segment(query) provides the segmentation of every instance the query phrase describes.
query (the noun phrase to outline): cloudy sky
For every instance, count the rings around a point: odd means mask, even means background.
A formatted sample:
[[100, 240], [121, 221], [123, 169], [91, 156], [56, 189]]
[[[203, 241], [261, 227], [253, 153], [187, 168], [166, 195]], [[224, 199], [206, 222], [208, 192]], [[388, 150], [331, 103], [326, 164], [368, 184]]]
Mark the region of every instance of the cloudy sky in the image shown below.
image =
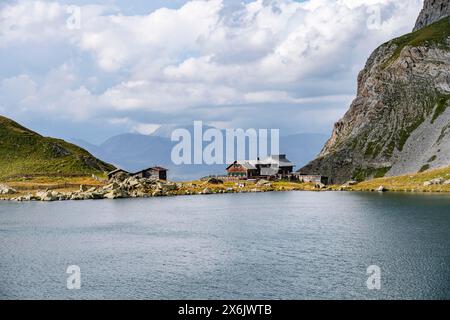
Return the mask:
[[222, 128], [280, 128], [282, 134], [306, 132], [330, 132], [333, 124], [347, 109], [356, 92], [356, 77], [371, 52], [381, 43], [410, 31], [422, 5], [422, 0], [248, 0], [168, 0], [164, 1], [130, 0], [72, 0], [56, 1], [0, 0], [0, 114], [10, 117], [43, 134], [64, 138], [79, 138], [98, 143], [113, 135], [128, 132], [150, 133], [163, 124], [191, 124], [195, 119]]

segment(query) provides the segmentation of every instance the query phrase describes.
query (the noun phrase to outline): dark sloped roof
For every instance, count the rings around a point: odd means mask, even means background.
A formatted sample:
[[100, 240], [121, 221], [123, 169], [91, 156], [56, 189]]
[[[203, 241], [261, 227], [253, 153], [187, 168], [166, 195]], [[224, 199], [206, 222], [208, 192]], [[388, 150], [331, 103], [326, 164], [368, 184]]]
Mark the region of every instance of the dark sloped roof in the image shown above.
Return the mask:
[[128, 174], [130, 173], [125, 170], [119, 168], [117, 169], [116, 169], [108, 173], [108, 175], [114, 174], [119, 172], [123, 172]]
[[135, 172], [134, 174], [136, 174], [146, 171], [168, 171], [168, 169], [162, 167], [156, 166], [148, 168]]
[[154, 170], [157, 171], [168, 171], [168, 169], [162, 167], [156, 166], [151, 168], [149, 168]]
[[290, 161], [286, 158], [286, 155], [271, 155], [264, 159], [260, 160], [261, 159], [255, 160], [243, 160], [235, 161], [234, 163], [227, 167], [227, 171], [233, 164], [238, 164], [242, 166], [246, 169], [249, 170], [253, 170], [257, 169], [256, 165], [274, 165], [277, 167], [294, 167], [295, 165]]
[[257, 169], [253, 164], [248, 161], [234, 161], [233, 163], [229, 165], [226, 169], [227, 170], [232, 166], [236, 164], [240, 165], [244, 168], [248, 170], [255, 170]]

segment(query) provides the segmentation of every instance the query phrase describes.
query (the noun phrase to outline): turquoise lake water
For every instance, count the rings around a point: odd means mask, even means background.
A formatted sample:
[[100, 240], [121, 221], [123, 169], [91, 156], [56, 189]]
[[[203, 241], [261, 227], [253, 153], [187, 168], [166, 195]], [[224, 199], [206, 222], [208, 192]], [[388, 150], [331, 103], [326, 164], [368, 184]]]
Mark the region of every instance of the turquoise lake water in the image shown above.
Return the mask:
[[[43, 299], [95, 299], [99, 298], [154, 299], [444, 299], [450, 299], [450, 195], [328, 192], [287, 192], [283, 193], [239, 194], [74, 202], [30, 203], [0, 202], [0, 298]], [[81, 271], [81, 289], [69, 290], [66, 286], [68, 265], [78, 265]], [[379, 265], [381, 290], [368, 290], [366, 283], [369, 276], [366, 271], [369, 265]]]

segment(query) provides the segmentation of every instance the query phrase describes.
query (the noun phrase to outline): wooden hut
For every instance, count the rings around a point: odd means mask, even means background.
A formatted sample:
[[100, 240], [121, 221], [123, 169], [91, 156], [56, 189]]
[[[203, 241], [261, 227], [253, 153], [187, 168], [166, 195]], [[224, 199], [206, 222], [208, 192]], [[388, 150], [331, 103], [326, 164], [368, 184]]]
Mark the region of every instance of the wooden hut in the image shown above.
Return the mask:
[[152, 178], [160, 180], [167, 180], [167, 172], [168, 170], [162, 167], [156, 166], [155, 167], [151, 167], [137, 172], [132, 174], [132, 176], [140, 178]]

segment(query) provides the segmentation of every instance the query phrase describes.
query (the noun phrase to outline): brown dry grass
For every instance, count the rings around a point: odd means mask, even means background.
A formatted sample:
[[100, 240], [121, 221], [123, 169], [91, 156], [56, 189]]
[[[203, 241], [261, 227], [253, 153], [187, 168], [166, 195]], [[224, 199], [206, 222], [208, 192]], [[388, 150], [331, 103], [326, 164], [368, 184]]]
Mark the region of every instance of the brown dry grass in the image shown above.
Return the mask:
[[[17, 190], [21, 194], [26, 194], [32, 192], [49, 189], [53, 190], [57, 190], [62, 192], [67, 191], [74, 191], [79, 189], [81, 184], [88, 187], [101, 186], [105, 184], [94, 179], [90, 176], [80, 177], [37, 177], [26, 179], [14, 180], [0, 181], [0, 182], [9, 186]], [[18, 194], [12, 195], [14, 198]]]

